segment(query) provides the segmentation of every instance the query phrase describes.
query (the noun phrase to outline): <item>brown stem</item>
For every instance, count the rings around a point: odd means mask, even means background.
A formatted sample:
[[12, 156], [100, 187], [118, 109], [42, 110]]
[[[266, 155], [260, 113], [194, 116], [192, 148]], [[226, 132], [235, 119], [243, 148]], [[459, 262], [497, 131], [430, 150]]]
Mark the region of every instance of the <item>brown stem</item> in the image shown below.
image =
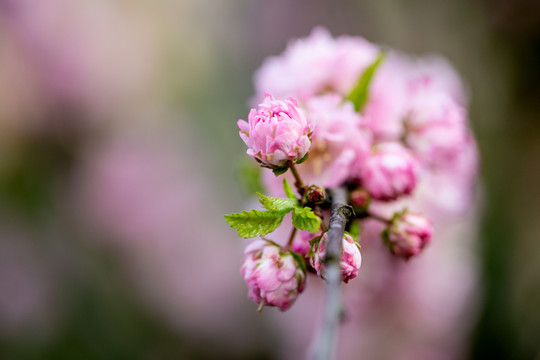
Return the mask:
[[286, 246], [286, 249], [290, 249], [292, 245], [292, 243], [296, 234], [297, 230], [294, 226], [293, 228], [290, 235], [288, 242]]
[[305, 185], [301, 179], [301, 178], [294, 164], [293, 163], [290, 167], [292, 173], [295, 179], [295, 185], [297, 188], [301, 196], [303, 196], [306, 188]]
[[388, 219], [380, 215], [369, 212], [368, 214], [367, 212], [367, 216], [368, 218], [372, 218], [374, 219], [382, 222], [388, 224], [391, 222], [391, 219]]
[[325, 311], [322, 330], [317, 341], [314, 356], [314, 360], [330, 360], [334, 349], [334, 342], [342, 308], [340, 288], [342, 277], [340, 262], [344, 232], [347, 222], [354, 217], [354, 213], [353, 208], [346, 204], [346, 189], [338, 188], [332, 191], [332, 205], [328, 233], [328, 238], [325, 261], [327, 286]]
[[324, 217], [321, 211], [321, 210], [320, 206], [315, 206], [313, 210], [314, 210], [314, 212], [321, 220], [321, 226], [320, 226], [322, 233], [324, 233], [328, 230], [325, 223], [324, 222]]

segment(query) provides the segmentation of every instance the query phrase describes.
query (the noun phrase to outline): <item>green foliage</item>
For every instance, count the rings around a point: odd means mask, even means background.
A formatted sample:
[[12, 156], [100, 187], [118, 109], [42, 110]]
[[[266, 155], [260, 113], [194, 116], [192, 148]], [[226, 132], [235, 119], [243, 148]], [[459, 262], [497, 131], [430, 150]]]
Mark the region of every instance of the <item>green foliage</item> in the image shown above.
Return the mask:
[[237, 230], [240, 237], [247, 238], [251, 238], [259, 236], [263, 236], [272, 232], [279, 227], [286, 212], [268, 211], [259, 211], [254, 209], [249, 211], [243, 211], [240, 213], [235, 213], [228, 215], [224, 215], [227, 223], [233, 228]]
[[276, 177], [277, 176], [281, 175], [285, 173], [286, 173], [289, 168], [288, 166], [284, 166], [286, 167], [277, 168], [272, 170]]
[[306, 256], [308, 258], [315, 254], [319, 245], [319, 243], [321, 239], [324, 234], [323, 234], [314, 238], [309, 241], [310, 247], [310, 248]]
[[284, 191], [287, 197], [291, 199], [297, 199], [297, 198], [294, 192], [290, 186], [285, 178], [283, 180]]
[[309, 155], [309, 153], [306, 153], [304, 157], [297, 161], [296, 160], [296, 164], [300, 164], [304, 162], [308, 159]]
[[288, 198], [283, 198], [271, 197], [264, 195], [260, 193], [257, 193], [258, 197], [259, 197], [259, 201], [264, 208], [271, 211], [289, 213], [294, 207], [294, 206], [298, 204], [298, 201], [295, 197], [294, 199]]
[[381, 52], [373, 63], [369, 66], [366, 69], [360, 77], [358, 83], [349, 95], [348, 98], [354, 105], [356, 111], [360, 113], [368, 99], [368, 95], [369, 87], [375, 73], [379, 66], [385, 58], [384, 52]]
[[354, 220], [350, 222], [349, 229], [349, 233], [355, 240], [359, 240], [360, 230], [359, 222]]
[[249, 161], [243, 161], [238, 165], [238, 169], [239, 179], [241, 185], [246, 194], [251, 194], [255, 192], [263, 192], [264, 188], [261, 183], [261, 169], [250, 157]]
[[308, 231], [312, 233], [318, 232], [321, 222], [320, 218], [308, 207], [295, 206], [293, 210], [292, 220], [294, 227], [300, 230], [304, 230]]

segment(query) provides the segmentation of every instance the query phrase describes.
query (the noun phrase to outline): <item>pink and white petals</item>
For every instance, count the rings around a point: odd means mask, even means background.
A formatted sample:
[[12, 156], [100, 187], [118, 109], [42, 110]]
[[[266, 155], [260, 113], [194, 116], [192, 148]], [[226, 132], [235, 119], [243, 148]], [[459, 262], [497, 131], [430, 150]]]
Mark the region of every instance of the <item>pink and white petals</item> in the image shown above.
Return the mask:
[[[342, 272], [343, 281], [346, 283], [357, 276], [362, 262], [362, 259], [359, 246], [351, 235], [347, 234], [344, 234], [342, 246], [340, 265]], [[324, 278], [326, 271], [325, 264], [324, 264], [326, 253], [326, 247], [328, 240], [327, 232], [319, 240], [315, 240], [312, 245], [312, 254], [310, 257], [310, 263], [320, 277]]]
[[250, 243], [245, 250], [245, 256], [242, 264], [241, 271], [249, 290], [249, 297], [259, 305], [261, 310], [263, 306], [273, 306], [277, 307], [282, 311], [287, 310], [295, 301], [299, 294], [303, 291], [305, 284], [305, 271], [290, 251], [285, 250], [280, 246], [272, 242], [262, 239], [258, 239]]
[[433, 233], [433, 227], [431, 221], [423, 215], [419, 213], [405, 211], [395, 216], [390, 225], [383, 233], [383, 237], [389, 246], [391, 251], [394, 255], [402, 257], [408, 260], [410, 257], [419, 255], [426, 245], [430, 243]]
[[310, 137], [314, 129], [314, 123], [309, 121], [294, 99], [290, 98], [284, 101], [276, 100], [268, 93], [263, 103], [259, 105], [258, 109], [251, 109], [247, 121], [239, 120], [240, 136], [248, 147], [247, 154], [254, 158], [264, 166], [274, 169], [283, 167], [302, 159], [307, 153], [311, 145]]
[[410, 195], [416, 187], [417, 181], [418, 165], [416, 160], [410, 151], [398, 143], [385, 143], [376, 146], [371, 155], [367, 161], [362, 183], [373, 199], [385, 201], [392, 201], [404, 195]]

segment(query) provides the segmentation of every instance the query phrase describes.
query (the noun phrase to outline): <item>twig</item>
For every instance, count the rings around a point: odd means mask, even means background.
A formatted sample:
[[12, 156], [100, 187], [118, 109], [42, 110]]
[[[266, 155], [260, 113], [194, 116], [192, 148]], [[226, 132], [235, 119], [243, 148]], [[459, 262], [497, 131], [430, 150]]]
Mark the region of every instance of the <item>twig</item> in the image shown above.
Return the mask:
[[301, 196], [303, 196], [306, 188], [305, 185], [301, 179], [301, 178], [294, 164], [293, 163], [290, 167], [290, 169], [295, 179], [295, 185], [297, 188]]
[[326, 270], [327, 290], [325, 312], [323, 322], [323, 327], [317, 342], [314, 357], [315, 360], [330, 360], [334, 349], [334, 340], [340, 317], [341, 309], [341, 298], [340, 287], [342, 279], [340, 264], [340, 260], [342, 248], [342, 241], [346, 225], [348, 220], [354, 217], [354, 212], [352, 208], [346, 204], [346, 193], [345, 189], [339, 188], [332, 191], [332, 203], [330, 220], [329, 224], [325, 263]]
[[297, 231], [296, 227], [293, 226], [293, 228], [290, 235], [289, 240], [288, 240], [286, 248], [289, 249], [291, 248], [295, 236]]

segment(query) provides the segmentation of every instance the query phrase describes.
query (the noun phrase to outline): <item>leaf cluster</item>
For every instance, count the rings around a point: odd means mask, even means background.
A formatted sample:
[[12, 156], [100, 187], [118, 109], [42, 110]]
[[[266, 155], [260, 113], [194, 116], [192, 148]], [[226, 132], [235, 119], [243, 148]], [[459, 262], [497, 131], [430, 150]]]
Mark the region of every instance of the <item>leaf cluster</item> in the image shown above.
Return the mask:
[[318, 231], [322, 220], [314, 213], [310, 207], [305, 207], [301, 205], [293, 191], [284, 178], [284, 188], [287, 198], [271, 197], [257, 192], [260, 204], [267, 210], [261, 211], [254, 209], [247, 211], [225, 215], [226, 222], [234, 229], [238, 230], [238, 236], [245, 238], [250, 238], [267, 235], [277, 229], [281, 224], [285, 215], [292, 211], [292, 222], [294, 227], [300, 230], [305, 230], [314, 233]]

